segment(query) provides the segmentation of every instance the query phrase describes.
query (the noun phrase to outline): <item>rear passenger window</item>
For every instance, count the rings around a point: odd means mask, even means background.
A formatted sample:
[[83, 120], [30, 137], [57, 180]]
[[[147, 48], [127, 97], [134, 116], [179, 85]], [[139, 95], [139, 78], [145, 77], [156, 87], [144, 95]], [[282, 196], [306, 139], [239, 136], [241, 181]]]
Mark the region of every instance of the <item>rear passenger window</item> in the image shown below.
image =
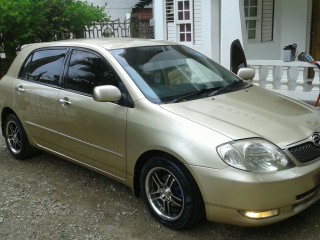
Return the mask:
[[42, 50], [34, 52], [32, 56], [29, 57], [25, 63], [23, 68], [20, 73], [20, 78], [52, 85], [59, 85], [59, 81], [61, 76], [64, 59], [66, 55], [67, 51], [66, 49], [45, 49], [47, 50]]
[[80, 92], [91, 95], [94, 87], [102, 85], [113, 85], [119, 88], [119, 80], [116, 74], [111, 67], [107, 64], [97, 55], [91, 52], [82, 50], [73, 50], [71, 56], [68, 71], [67, 70], [66, 88], [72, 90]]

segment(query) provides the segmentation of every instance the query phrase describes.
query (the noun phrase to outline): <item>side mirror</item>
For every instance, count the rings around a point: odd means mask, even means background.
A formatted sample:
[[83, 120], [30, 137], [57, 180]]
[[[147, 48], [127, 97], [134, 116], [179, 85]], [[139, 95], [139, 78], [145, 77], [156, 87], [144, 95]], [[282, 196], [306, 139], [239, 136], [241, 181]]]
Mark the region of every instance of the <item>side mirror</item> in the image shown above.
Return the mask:
[[253, 68], [249, 68], [245, 67], [247, 68], [240, 68], [238, 71], [237, 75], [241, 78], [245, 80], [253, 80], [254, 76], [255, 76], [255, 72]]
[[120, 101], [121, 97], [122, 96], [120, 91], [117, 87], [110, 85], [105, 85], [101, 86], [98, 86], [94, 88], [93, 93], [93, 97], [95, 101], [102, 102], [116, 102]]

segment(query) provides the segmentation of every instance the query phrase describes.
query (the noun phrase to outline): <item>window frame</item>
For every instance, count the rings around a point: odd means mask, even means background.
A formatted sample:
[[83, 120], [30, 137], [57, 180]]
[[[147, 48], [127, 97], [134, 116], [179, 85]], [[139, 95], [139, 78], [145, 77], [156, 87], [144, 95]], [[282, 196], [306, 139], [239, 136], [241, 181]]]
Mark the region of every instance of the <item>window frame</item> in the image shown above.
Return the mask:
[[[65, 68], [66, 66], [66, 62], [69, 56], [70, 47], [62, 47], [58, 46], [60, 47], [43, 47], [35, 49], [29, 53], [27, 57], [24, 59], [23, 63], [20, 68], [18, 75], [18, 79], [19, 79], [39, 84], [53, 87], [58, 88], [60, 88], [63, 81]], [[37, 81], [30, 79], [30, 67], [34, 57], [34, 54], [38, 52], [44, 51], [48, 51], [49, 50], [65, 50], [65, 56], [60, 69], [60, 73], [59, 80], [58, 84], [54, 84], [46, 83], [41, 81]], [[28, 77], [26, 78], [21, 76], [23, 71], [24, 70], [26, 65], [29, 60], [30, 60], [30, 63], [28, 67], [27, 73], [26, 73]]]
[[[250, 1], [252, 0], [247, 0], [249, 1], [249, 5], [247, 6], [246, 7], [244, 3], [244, 11], [245, 21], [246, 33], [248, 42], [261, 42], [261, 33], [262, 15], [262, 0], [256, 0], [257, 2], [257, 16], [246, 16], [246, 8], [248, 8], [248, 13], [250, 9], [251, 8], [255, 6], [250, 5]], [[247, 21], [252, 21], [252, 20], [256, 21], [256, 25], [255, 28], [252, 28], [248, 29], [249, 22]], [[249, 39], [249, 30], [250, 30], [253, 29], [255, 30], [255, 38], [253, 38]]]
[[[176, 36], [177, 42], [182, 43], [186, 45], [191, 44], [193, 44], [194, 40], [193, 18], [193, 0], [178, 0], [174, 1], [174, 7], [175, 11], [174, 12], [174, 16], [176, 28]], [[186, 9], [185, 10], [184, 5], [185, 1], [189, 3], [189, 19], [184, 19], [180, 20], [179, 17], [179, 13], [182, 13], [184, 18], [185, 17]], [[187, 35], [190, 34], [190, 41], [184, 40], [186, 41], [181, 41], [181, 37], [180, 39], [181, 34], [184, 34], [185, 38], [186, 39], [187, 39]], [[179, 3], [182, 3], [183, 7], [183, 9], [179, 11]], [[187, 30], [187, 25], [190, 25], [190, 31]], [[182, 26], [184, 26], [185, 31], [181, 31]]]
[[[246, 10], [247, 6], [245, 4], [246, 1], [248, 1], [249, 3], [248, 7], [250, 7], [250, 1], [251, 0], [245, 0], [243, 7], [245, 23], [246, 33], [248, 43], [261, 43], [270, 42], [274, 41], [274, 32], [275, 10], [275, 0], [257, 0], [257, 16], [251, 17], [246, 17]], [[256, 37], [252, 39], [249, 39], [248, 29], [248, 25], [247, 21], [251, 21], [249, 20], [256, 20], [256, 25], [255, 29], [256, 33]]]
[[120, 82], [121, 80], [118, 74], [113, 68], [106, 60], [101, 54], [91, 49], [86, 48], [82, 47], [70, 47], [69, 54], [65, 64], [65, 67], [63, 75], [62, 86], [65, 91], [73, 92], [76, 93], [87, 96], [91, 97], [93, 96], [92, 92], [91, 94], [80, 91], [74, 89], [68, 88], [67, 81], [70, 63], [73, 51], [81, 51], [90, 53], [95, 55], [107, 66], [111, 69], [118, 78]]

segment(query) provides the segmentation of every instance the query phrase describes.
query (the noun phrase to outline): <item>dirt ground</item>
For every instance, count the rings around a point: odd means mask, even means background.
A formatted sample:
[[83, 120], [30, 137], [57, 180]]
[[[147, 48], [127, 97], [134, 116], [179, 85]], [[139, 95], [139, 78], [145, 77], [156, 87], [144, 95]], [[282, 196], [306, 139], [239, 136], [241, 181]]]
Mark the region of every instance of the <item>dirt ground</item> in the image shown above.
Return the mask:
[[182, 239], [284, 239], [295, 240], [320, 239], [320, 201], [302, 213], [285, 221], [270, 226], [257, 228], [244, 228], [215, 223], [211, 223], [204, 221], [190, 229], [182, 231], [172, 231], [157, 223], [149, 214], [142, 200], [134, 197], [130, 189], [103, 176], [48, 154], [44, 154], [26, 161], [17, 161], [10, 156], [5, 146], [4, 139], [0, 135], [0, 240], [53, 239], [63, 240], [84, 239], [173, 239], [177, 240]]

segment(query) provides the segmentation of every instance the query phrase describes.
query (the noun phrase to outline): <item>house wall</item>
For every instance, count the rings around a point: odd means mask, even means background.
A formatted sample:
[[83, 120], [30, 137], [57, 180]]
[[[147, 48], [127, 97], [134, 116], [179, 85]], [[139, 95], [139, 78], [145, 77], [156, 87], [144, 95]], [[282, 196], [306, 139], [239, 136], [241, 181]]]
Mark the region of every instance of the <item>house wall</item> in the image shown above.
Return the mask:
[[298, 45], [298, 51], [309, 51], [309, 35], [308, 37], [310, 21], [311, 14], [310, 9], [311, 0], [302, 1], [300, 0], [282, 0], [280, 1], [275, 1], [274, 24], [274, 40], [270, 42], [264, 42], [260, 43], [256, 42], [248, 42], [244, 34], [244, 47], [246, 55], [248, 59], [278, 60], [283, 60], [283, 55], [282, 50], [284, 46], [295, 43]]
[[203, 0], [194, 2], [198, 2], [195, 7], [195, 13], [194, 13], [197, 18], [194, 23], [195, 33], [195, 39], [194, 44], [188, 46], [219, 62], [220, 60], [220, 36], [221, 32], [220, 21], [220, 0]]
[[[244, 0], [230, 0], [226, 1], [220, 0], [201, 0], [201, 5], [195, 5], [196, 9], [201, 9], [201, 18], [197, 15], [197, 22], [195, 34], [198, 37], [194, 43], [189, 46], [197, 50], [228, 68], [230, 67], [230, 47], [233, 40], [238, 39], [242, 42], [248, 60], [252, 59], [273, 60], [281, 60], [283, 56], [282, 48], [289, 44], [297, 43], [299, 52], [309, 50], [309, 38], [312, 0], [275, 0], [274, 7], [274, 20], [273, 41], [267, 42], [248, 42], [246, 34], [244, 12]], [[165, 18], [165, 1], [154, 0], [155, 37], [157, 39], [167, 39], [167, 34]], [[175, 39], [169, 36], [171, 40], [175, 41]]]
[[202, 0], [202, 7], [203, 11], [202, 20], [203, 30], [202, 39], [203, 37], [202, 44], [202, 53], [216, 61], [220, 63], [220, 56], [221, 56], [220, 52], [221, 38], [220, 39], [221, 31], [220, 19], [221, 15], [220, 9], [221, 7], [220, 0]]
[[166, 13], [165, 5], [165, 1], [159, 1], [153, 0], [153, 12], [154, 24], [155, 28], [154, 29], [155, 39], [160, 40], [166, 40], [167, 38], [167, 36], [165, 26], [166, 26], [165, 21], [165, 11]]
[[[195, 5], [194, 14], [194, 29], [195, 27], [194, 36], [194, 40], [193, 44], [187, 43], [188, 46], [219, 62], [220, 60], [220, 29], [221, 31], [220, 22], [220, 0], [194, 0]], [[177, 41], [176, 39], [177, 37], [173, 28], [175, 28], [175, 25], [171, 26], [169, 23], [169, 28], [167, 33], [166, 25], [165, 12], [166, 12], [165, 5], [165, 1], [153, 0], [153, 12], [155, 28], [155, 39], [162, 40], [166, 40]]]
[[243, 4], [243, 0], [230, 0], [226, 1], [221, 1], [221, 47], [220, 64], [229, 69], [230, 69], [230, 53], [231, 43], [238, 38], [243, 45], [243, 39], [242, 22], [241, 17], [242, 15], [240, 5]]

